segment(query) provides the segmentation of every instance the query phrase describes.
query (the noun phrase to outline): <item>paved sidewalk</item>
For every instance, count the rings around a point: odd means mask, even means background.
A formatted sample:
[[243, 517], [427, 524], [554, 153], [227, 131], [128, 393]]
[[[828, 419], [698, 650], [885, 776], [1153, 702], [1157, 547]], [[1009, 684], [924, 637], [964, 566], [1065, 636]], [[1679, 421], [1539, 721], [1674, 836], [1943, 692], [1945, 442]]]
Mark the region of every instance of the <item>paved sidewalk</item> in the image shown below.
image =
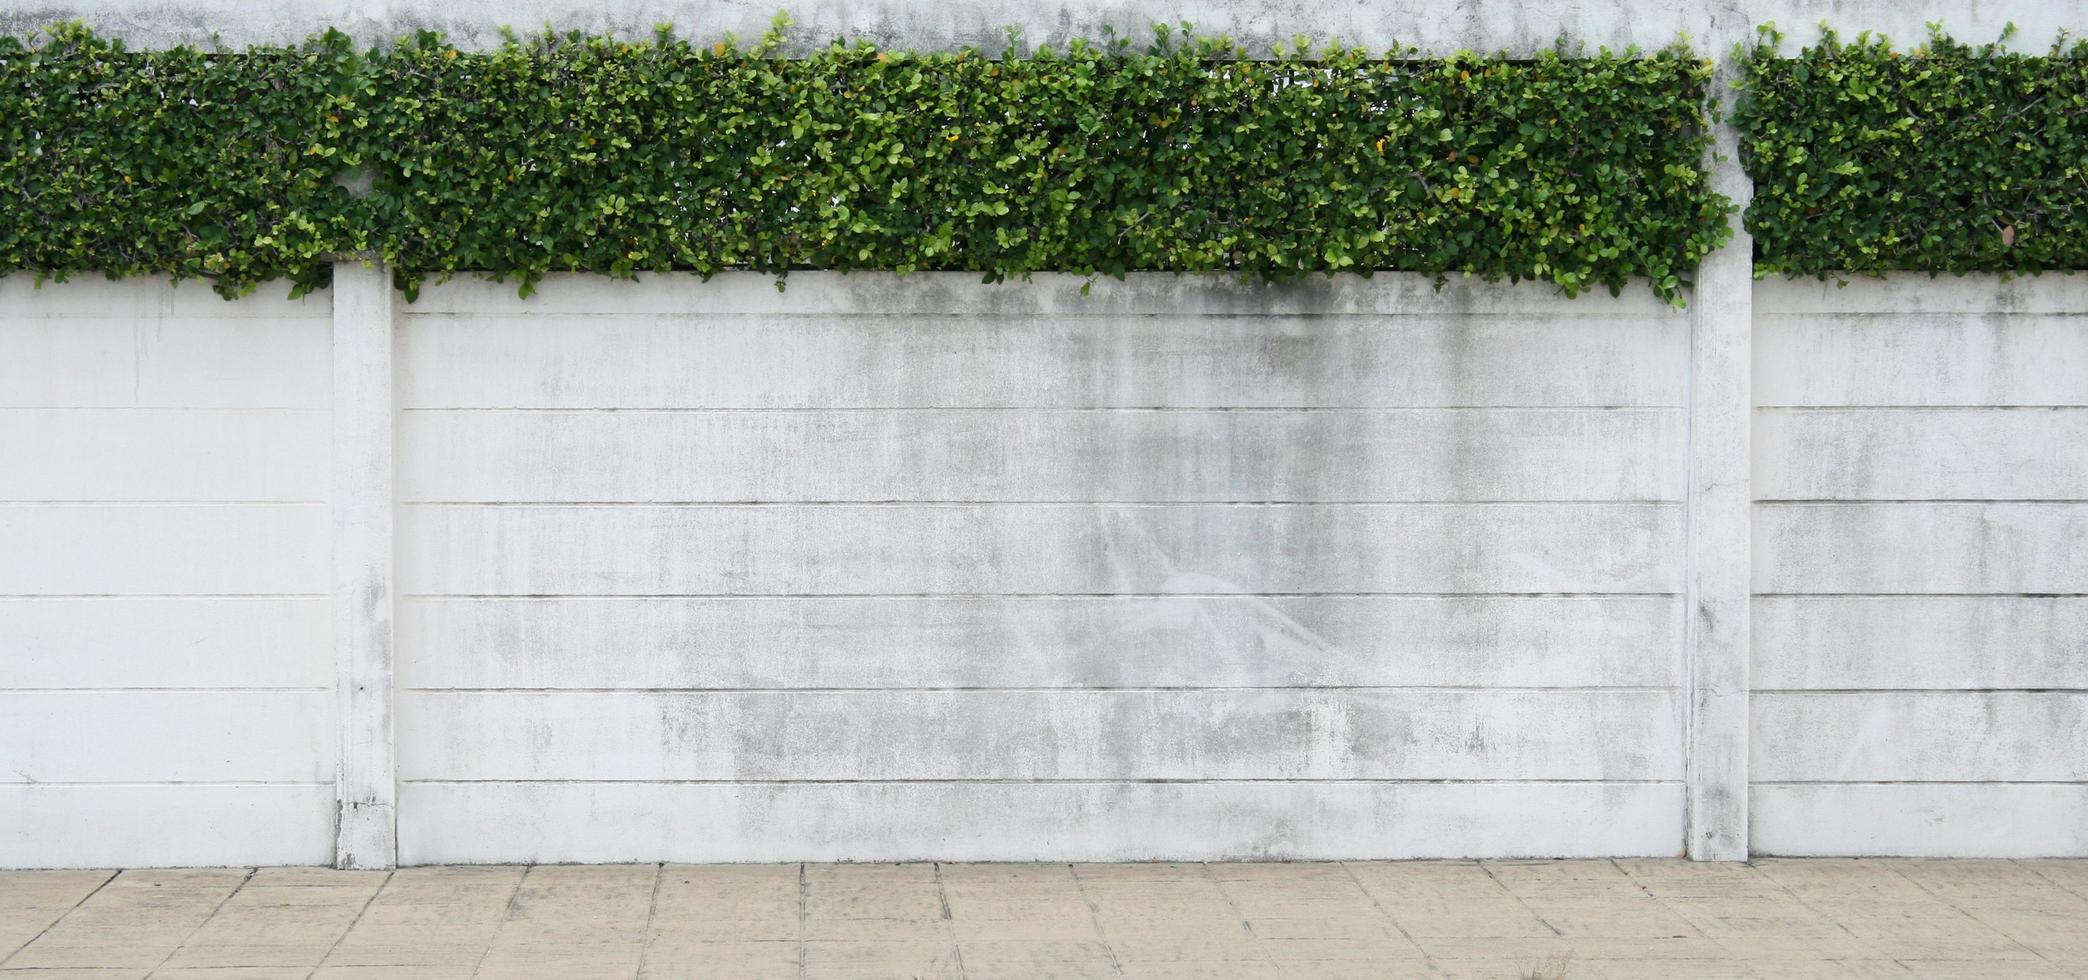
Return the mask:
[[321, 980], [443, 978], [1124, 978], [1676, 978], [2088, 977], [2088, 861], [2009, 862], [1863, 860], [1696, 865], [1668, 860], [1166, 865], [904, 865], [431, 867], [379, 874], [303, 869], [0, 873], [0, 979], [213, 978]]

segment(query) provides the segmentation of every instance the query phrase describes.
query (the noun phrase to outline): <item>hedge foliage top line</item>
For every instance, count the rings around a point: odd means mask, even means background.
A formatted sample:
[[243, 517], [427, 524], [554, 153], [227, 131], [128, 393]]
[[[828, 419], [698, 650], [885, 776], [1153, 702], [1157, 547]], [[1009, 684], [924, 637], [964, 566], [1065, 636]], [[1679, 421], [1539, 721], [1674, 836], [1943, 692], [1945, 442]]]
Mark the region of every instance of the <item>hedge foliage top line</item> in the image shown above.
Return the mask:
[[1076, 43], [1061, 51], [911, 54], [838, 43], [806, 58], [773, 57], [777, 33], [750, 48], [553, 34], [468, 53], [425, 33], [370, 51], [333, 32], [289, 47], [134, 52], [74, 24], [0, 41], [0, 269], [205, 277], [228, 296], [280, 277], [301, 291], [326, 283], [334, 255], [377, 254], [411, 294], [422, 279], [469, 270], [531, 283], [554, 269], [629, 275], [651, 270], [969, 270], [994, 280], [1045, 270], [1118, 276], [1132, 270], [1231, 271], [1272, 279], [1339, 270], [1400, 270], [1554, 282], [1570, 295], [1643, 277], [1674, 302], [1699, 259], [1729, 237], [1730, 201], [1708, 188], [1705, 106], [1710, 65], [1678, 47], [1645, 55], [1554, 51], [1525, 60], [1467, 55], [1425, 60], [1335, 47], [1250, 62], [1225, 41], [1162, 32], [1150, 48]]
[[1846, 42], [1830, 30], [1793, 58], [1777, 56], [1779, 35], [1771, 25], [1753, 50], [1738, 52], [1746, 65], [1734, 121], [1740, 131], [1742, 160], [1756, 188], [1744, 221], [1756, 244], [1756, 274], [1879, 274], [1895, 270], [1961, 273], [2088, 269], [2088, 42], [2056, 41], [2044, 56], [2011, 52], [2000, 41], [1972, 47], [1932, 29], [1927, 43], [1902, 54], [1886, 38], [1866, 33]]

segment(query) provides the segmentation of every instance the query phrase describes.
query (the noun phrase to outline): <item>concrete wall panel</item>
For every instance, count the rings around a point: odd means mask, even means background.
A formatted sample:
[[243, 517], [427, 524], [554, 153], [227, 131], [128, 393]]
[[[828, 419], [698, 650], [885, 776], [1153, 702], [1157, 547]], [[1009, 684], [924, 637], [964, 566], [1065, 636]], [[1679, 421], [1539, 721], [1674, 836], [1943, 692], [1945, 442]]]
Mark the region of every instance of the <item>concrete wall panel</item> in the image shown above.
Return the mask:
[[405, 780], [818, 781], [1009, 780], [1286, 780], [1335, 779], [1672, 781], [1680, 778], [1678, 715], [1670, 692], [1612, 691], [1284, 690], [1234, 688], [1205, 690], [641, 692], [412, 692], [399, 706], [400, 772]]
[[312, 865], [330, 862], [333, 850], [334, 785], [330, 779], [323, 782], [240, 784], [194, 783], [132, 784], [0, 784], [0, 812], [10, 816], [0, 835], [0, 866], [30, 868], [186, 867], [236, 865]]
[[[728, 308], [722, 298], [689, 296], [678, 303], [651, 302], [644, 286], [558, 281], [525, 313], [479, 296], [468, 306], [450, 294], [465, 284], [432, 287], [402, 325], [400, 403], [407, 409], [1171, 408], [1681, 407], [1684, 395], [1687, 331], [1626, 301], [1591, 296], [1570, 305], [1525, 301], [1487, 316], [1468, 316], [1431, 294], [1414, 297], [1412, 313], [1374, 309], [1243, 312], [1229, 307], [1205, 314], [1165, 304], [1195, 305], [1138, 279], [1149, 293], [1118, 315], [1105, 315], [1102, 296], [1091, 306], [1044, 304], [1002, 312], [957, 310], [954, 300], [933, 311], [898, 318], [844, 310]], [[658, 312], [605, 315], [553, 307], [566, 291], [593, 298], [599, 310], [654, 304]], [[822, 286], [802, 281], [784, 295], [811, 303]], [[437, 312], [446, 298], [485, 313]], [[647, 281], [664, 292], [676, 284]]]
[[412, 688], [607, 689], [977, 688], [1254, 687], [1670, 687], [1679, 682], [1672, 647], [1680, 608], [1668, 596], [1269, 596], [1236, 594], [1184, 596], [700, 597], [422, 598], [401, 604], [400, 645], [425, 653], [401, 664], [400, 684]]
[[1755, 637], [1751, 767], [1756, 852], [1779, 854], [1894, 854], [2008, 857], [2082, 854], [2088, 748], [2088, 631], [2081, 594], [2088, 593], [2088, 436], [2082, 406], [2088, 402], [2088, 279], [2055, 276], [2002, 282], [1993, 277], [1859, 281], [1843, 289], [1811, 281], [1758, 284], [1755, 557]]
[[35, 288], [29, 276], [0, 277], [0, 815], [0, 866], [203, 865], [322, 862], [331, 848], [334, 749], [327, 613], [328, 311], [323, 294], [301, 303], [266, 294], [229, 303], [202, 286], [87, 278]]
[[2088, 781], [2088, 692], [2003, 691], [1761, 692], [1753, 699], [1756, 751], [1752, 774], [1763, 782], [1984, 782], [2005, 776], [2009, 781], [2078, 783]]
[[45, 783], [219, 782], [331, 782], [331, 695], [324, 690], [42, 691], [0, 693], [0, 741], [10, 746], [9, 769], [0, 773], [0, 782]]
[[1759, 853], [1795, 856], [1849, 856], [1880, 855], [2017, 858], [2076, 857], [2088, 852], [2088, 786], [2077, 783], [1838, 783], [1795, 785], [1759, 784], [1753, 787], [1755, 848]]
[[[2077, 500], [2088, 494], [2088, 408], [1879, 409], [1762, 409], [1756, 416], [1756, 438], [1762, 443], [1754, 476], [1757, 500]], [[2079, 331], [2088, 337], [2088, 322]]]
[[402, 425], [406, 500], [471, 502], [1228, 501], [1388, 502], [1421, 501], [1675, 500], [1681, 495], [1680, 451], [1686, 423], [1680, 410], [1456, 409], [1384, 410], [961, 410], [918, 410], [626, 412], [411, 412]]
[[1062, 861], [1372, 857], [1437, 858], [1484, 854], [1564, 856], [1670, 856], [1681, 834], [1682, 788], [1675, 783], [1137, 782], [1064, 783], [409, 783], [401, 788], [403, 862], [532, 860], [725, 862], [784, 860], [1023, 860], [1043, 848]]
[[237, 411], [205, 410], [0, 410], [0, 494], [0, 501], [154, 501], [241, 500], [275, 502], [320, 502], [326, 498], [327, 437], [324, 411]]
[[2088, 593], [2088, 502], [1915, 502], [1777, 503], [1758, 505], [1755, 547], [1756, 587], [1762, 593], [1824, 594], [2071, 594]]
[[[1082, 293], [1068, 276], [997, 290], [960, 276], [794, 276], [780, 295], [763, 276], [657, 277], [637, 286], [558, 277], [532, 301], [461, 281], [432, 289], [401, 326], [400, 744], [405, 859], [604, 858], [627, 845], [483, 821], [518, 801], [549, 812], [587, 804], [634, 842], [658, 839], [651, 805], [744, 806], [777, 829], [739, 835], [707, 822], [717, 850], [662, 843], [630, 852], [781, 859], [839, 848], [864, 859], [931, 853], [1003, 857], [1519, 853], [1558, 846], [1542, 816], [1475, 816], [1481, 800], [1603, 800], [1638, 808], [1598, 835], [1627, 851], [1676, 851], [1683, 756], [1679, 606], [1688, 324], [1643, 294], [1562, 306], [1548, 290], [1385, 276], [1269, 287], [1144, 275]], [[867, 801], [937, 798], [963, 809], [898, 825]], [[1367, 829], [1380, 817], [1398, 828], [1469, 819], [1479, 828], [1424, 843]], [[1170, 844], [1135, 830], [1134, 817], [1191, 828]], [[1005, 820], [998, 810], [1021, 799], [1070, 811]], [[1245, 826], [1303, 805], [1296, 831]], [[811, 827], [797, 806], [841, 808]], [[475, 839], [415, 808], [484, 829]], [[1400, 805], [1447, 810], [1391, 817]]]
[[[2082, 307], [2024, 312], [2011, 310], [1869, 313], [1859, 310], [1799, 312], [1797, 300], [1786, 295], [1781, 304], [1758, 311], [1754, 364], [1758, 407], [1991, 407], [2088, 405], [2088, 315]], [[1809, 284], [1779, 282], [1759, 287], [1763, 296], [1810, 288]], [[1886, 295], [1866, 290], [1880, 310], [1893, 309]]]
[[402, 514], [401, 589], [408, 595], [749, 595], [1421, 592], [1425, 593], [1671, 592], [1679, 570], [1680, 515], [1675, 507], [1655, 504], [1456, 504], [1320, 505], [1246, 503], [1237, 505], [1007, 504], [584, 506], [416, 506]]
[[325, 599], [317, 597], [108, 597], [0, 599], [0, 663], [0, 688], [85, 689], [113, 685], [128, 688], [208, 688], [237, 689], [323, 687], [332, 682], [332, 665], [325, 655], [329, 630]]
[[214, 504], [15, 504], [0, 504], [0, 553], [41, 556], [38, 561], [0, 564], [0, 595], [278, 595], [323, 593], [326, 588], [327, 527], [323, 505]]
[[[1564, 303], [1547, 289], [1390, 276], [1273, 286], [1141, 276], [1080, 296], [1077, 278], [987, 288], [964, 276], [807, 276], [779, 295], [766, 276], [654, 277], [635, 285], [557, 276], [530, 302], [502, 286], [457, 281], [403, 310], [397, 337], [400, 844], [404, 860], [1076, 859], [1674, 853], [1681, 845], [1690, 730], [1684, 653], [1690, 330], [1688, 318], [1636, 294]], [[323, 862], [333, 851], [336, 755], [329, 306], [136, 282], [25, 286], [0, 280], [0, 743], [17, 749], [0, 781], [0, 865]], [[2081, 280], [1756, 285], [1751, 817], [1757, 853], [2081, 854], [2088, 748], [2088, 468]]]

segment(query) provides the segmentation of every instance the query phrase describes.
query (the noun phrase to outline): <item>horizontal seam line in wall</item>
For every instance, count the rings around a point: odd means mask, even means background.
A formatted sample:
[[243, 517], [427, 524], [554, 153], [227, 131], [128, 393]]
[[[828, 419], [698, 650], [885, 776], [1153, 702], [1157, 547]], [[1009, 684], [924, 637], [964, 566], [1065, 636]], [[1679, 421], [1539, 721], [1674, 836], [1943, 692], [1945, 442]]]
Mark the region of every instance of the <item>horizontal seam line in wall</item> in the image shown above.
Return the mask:
[[517, 406], [406, 406], [400, 412], [471, 414], [500, 413], [529, 414], [644, 414], [667, 415], [725, 414], [784, 414], [793, 415], [832, 414], [968, 412], [987, 413], [1100, 413], [1203, 414], [1302, 413], [1323, 412], [1402, 414], [1454, 411], [1459, 412], [1549, 413], [1604, 412], [1681, 415], [1687, 407], [1678, 405], [1548, 405], [1422, 404], [1414, 405], [1183, 406], [923, 405], [810, 407], [631, 407], [607, 406], [549, 407]]
[[403, 784], [458, 785], [511, 784], [634, 785], [877, 785], [902, 784], [959, 785], [1166, 785], [1232, 784], [1455, 785], [1681, 785], [1681, 779], [1449, 779], [1397, 778], [1375, 779], [1341, 778], [1268, 777], [1256, 778], [993, 778], [962, 779], [938, 778], [900, 779], [677, 779], [521, 778], [503, 779], [403, 778], [398, 781]]
[[201, 506], [325, 506], [329, 501], [314, 500], [167, 499], [82, 498], [62, 499], [0, 499], [0, 505], [17, 506]]
[[[1780, 308], [1756, 303], [1753, 312], [1756, 317], [1789, 318], [1809, 321], [1824, 316], [1854, 316], [1874, 319], [1889, 325], [1895, 321], [1916, 318], [1946, 318], [1959, 321], [1965, 320], [1984, 321], [1996, 316], [2004, 315], [2011, 320], [2022, 317], [2060, 317], [2083, 318], [2084, 311], [2073, 309], [2038, 311], [2001, 310], [1987, 309], [1951, 311], [1941, 310], [1905, 310], [1883, 309], [1877, 306], [1864, 306], [1793, 309]], [[1831, 329], [1843, 329], [1844, 325], [1834, 325]]]
[[1847, 405], [1754, 405], [1756, 411], [1787, 413], [1807, 412], [1820, 413], [1891, 412], [1934, 412], [1967, 413], [1990, 411], [2060, 411], [2088, 409], [2088, 404], [2061, 403], [2041, 404], [1943, 404]]
[[960, 508], [1014, 506], [1081, 508], [1099, 506], [1171, 507], [1207, 507], [1264, 506], [1303, 507], [1332, 506], [1449, 508], [1470, 506], [1511, 507], [1538, 505], [1549, 506], [1596, 507], [1606, 506], [1681, 507], [1681, 500], [1421, 500], [1333, 501], [1057, 500], [826, 500], [792, 501], [730, 500], [702, 501], [401, 501], [414, 506], [550, 508], [789, 508], [793, 507]]
[[330, 414], [330, 409], [322, 407], [263, 406], [241, 407], [120, 406], [14, 405], [0, 405], [0, 413], [107, 413], [137, 415], [150, 414], [190, 414], [255, 415], [303, 415], [322, 417]]
[[25, 323], [40, 320], [99, 320], [126, 328], [144, 325], [164, 327], [170, 321], [176, 324], [189, 325], [226, 320], [257, 322], [311, 323], [331, 324], [331, 313], [290, 314], [270, 313], [243, 314], [237, 310], [238, 304], [211, 297], [212, 301], [221, 302], [225, 308], [224, 312], [175, 313], [159, 309], [117, 309], [98, 312], [32, 311], [21, 314], [16, 323]]
[[1974, 694], [2075, 695], [2088, 694], [2088, 687], [2051, 686], [2047, 687], [1976, 687], [1952, 688], [1751, 688], [1751, 694], [1854, 696], [1880, 694], [1907, 695], [1933, 695], [1942, 696]]
[[1993, 599], [1997, 600], [2063, 597], [2075, 597], [2073, 593], [1812, 593], [1755, 593], [1755, 598], [1838, 600], [1861, 599], [1888, 601], [1911, 599], [1944, 598]]
[[[774, 321], [779, 320], [900, 320], [945, 319], [962, 324], [983, 320], [1058, 320], [1107, 322], [1125, 319], [1178, 320], [1186, 323], [1218, 319], [1255, 321], [1264, 320], [1310, 319], [1315, 322], [1347, 319], [1376, 320], [1462, 321], [1477, 317], [1513, 317], [1539, 321], [1642, 321], [1658, 325], [1679, 324], [1683, 313], [1554, 311], [1533, 307], [1527, 310], [1349, 311], [1287, 310], [1253, 311], [1212, 311], [1190, 310], [1049, 312], [1032, 311], [939, 309], [896, 311], [839, 310], [829, 311], [635, 311], [563, 310], [554, 306], [524, 307], [518, 302], [513, 309], [491, 310], [405, 307], [402, 319], [488, 319], [506, 322], [520, 316], [666, 322], [694, 328], [708, 322], [726, 320]], [[43, 317], [72, 316], [114, 319], [108, 314], [34, 314]], [[271, 319], [258, 315], [247, 319]]]
[[12, 781], [0, 781], [0, 787], [31, 788], [45, 787], [56, 788], [195, 786], [224, 787], [258, 787], [281, 786], [316, 787], [335, 785], [333, 780], [126, 780], [104, 781]]
[[2051, 504], [2072, 506], [2088, 505], [2088, 497], [1953, 497], [1949, 498], [1877, 497], [1856, 499], [1850, 498], [1779, 498], [1763, 497], [1754, 499], [1754, 504], [1779, 504], [1851, 506], [1882, 504]]
[[2088, 593], [2074, 592], [1937, 592], [1811, 592], [1803, 593], [1759, 592], [1753, 593], [1754, 598], [1828, 599], [1910, 599], [1927, 598], [2036, 599], [2088, 597]]
[[1943, 786], [2017, 785], [2028, 786], [2075, 786], [2088, 789], [2088, 781], [2076, 780], [2026, 780], [1992, 779], [1938, 780], [1864, 780], [1852, 779], [1830, 780], [1767, 780], [1758, 779], [1750, 781], [1753, 786], [1886, 786], [1890, 785]]
[[322, 500], [83, 500], [0, 500], [0, 507], [52, 506], [71, 507], [235, 507], [324, 507], [329, 502]]
[[1452, 500], [1432, 499], [1402, 500], [1038, 500], [1033, 499], [929, 500], [888, 499], [844, 500], [656, 500], [626, 501], [424, 500], [404, 499], [399, 502], [405, 506], [545, 509], [566, 508], [689, 508], [712, 507], [756, 508], [823, 507], [1000, 507], [1004, 506], [1053, 507], [1131, 506], [1144, 507], [1347, 507], [1568, 505], [1681, 506], [1680, 499], [1578, 499]]
[[1679, 690], [1679, 685], [1557, 686], [1416, 685], [1345, 685], [1121, 686], [1039, 686], [1035, 685], [872, 687], [861, 686], [783, 687], [423, 687], [402, 685], [397, 690], [433, 694], [519, 694], [553, 696], [568, 694], [748, 694], [786, 696], [808, 694], [876, 694], [1029, 693], [1166, 693], [1303, 692], [1422, 693], [1673, 694]]
[[330, 593], [257, 593], [0, 593], [0, 600], [68, 600], [91, 599], [218, 599], [241, 600], [290, 599], [330, 599]]
[[0, 688], [0, 694], [201, 694], [290, 693], [305, 694], [334, 692], [333, 686], [229, 686], [221, 687], [199, 686], [141, 687], [31, 687], [9, 686]]
[[424, 600], [569, 600], [610, 601], [656, 599], [737, 599], [762, 600], [845, 599], [881, 599], [904, 600], [931, 599], [975, 600], [1078, 598], [1083, 599], [1164, 599], [1357, 597], [1466, 599], [1471, 598], [1550, 598], [1575, 599], [1622, 598], [1675, 598], [1678, 592], [1325, 592], [1140, 592], [1121, 591], [1096, 593], [1064, 592], [963, 593], [957, 592], [888, 593], [403, 593], [399, 599]]

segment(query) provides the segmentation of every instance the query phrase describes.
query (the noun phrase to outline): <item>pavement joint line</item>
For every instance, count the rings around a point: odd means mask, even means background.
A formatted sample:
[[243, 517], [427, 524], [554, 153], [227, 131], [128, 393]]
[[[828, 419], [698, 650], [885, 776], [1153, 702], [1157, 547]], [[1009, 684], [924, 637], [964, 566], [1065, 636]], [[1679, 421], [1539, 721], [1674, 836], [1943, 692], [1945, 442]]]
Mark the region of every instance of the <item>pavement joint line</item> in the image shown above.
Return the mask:
[[653, 925], [656, 915], [658, 899], [664, 876], [665, 862], [655, 862], [655, 870], [646, 915], [644, 928], [640, 936], [640, 952], [636, 976], [642, 979], [645, 975], [648, 958], [653, 946]]
[[385, 870], [383, 879], [376, 888], [372, 889], [348, 924], [329, 946], [326, 951], [306, 974], [308, 980], [322, 968], [366, 914], [376, 899], [390, 884], [396, 870]]
[[148, 972], [148, 976], [158, 974], [182, 949], [186, 948], [191, 940], [214, 920], [224, 907], [252, 881], [259, 869], [250, 866], [240, 881], [213, 906], [211, 912], [207, 915], [192, 929], [153, 967]]
[[[1620, 865], [1619, 869], [1630, 879], [1639, 883], [1641, 888], [1675, 914], [1707, 941], [1731, 955], [1731, 951], [1726, 941], [1711, 935], [1700, 921], [1694, 907], [1697, 903], [1664, 898], [1647, 886], [1639, 877]], [[1754, 865], [1743, 863], [1735, 866], [1751, 877], [1767, 880]], [[1710, 919], [1717, 920], [1717, 915], [1709, 915]]]
[[485, 948], [474, 965], [471, 976], [475, 978], [484, 972], [486, 962], [497, 944], [500, 930], [512, 917], [517, 907], [525, 883], [538, 866], [532, 865], [523, 867], [523, 873], [517, 877], [500, 919], [495, 925]]
[[1897, 860], [1881, 861], [1889, 871], [1908, 882], [1946, 908], [1982, 929], [2000, 937], [2020, 949], [2047, 963], [2053, 962], [2040, 951], [2023, 943], [2005, 932], [1995, 928], [1935, 891], [1917, 878], [1907, 873]]
[[1436, 964], [1435, 957], [1427, 951], [1404, 926], [1400, 924], [1374, 893], [1362, 881], [1355, 873], [1351, 862], [1347, 861], [1336, 862], [1359, 891], [1394, 930], [1421, 954], [1424, 960], [1433, 969]]
[[[1824, 909], [1814, 905], [1786, 884], [1781, 881], [1764, 866], [1748, 861], [1747, 865], [1761, 875], [1764, 879], [1789, 896], [1796, 904], [1835, 926], [1851, 939], [1866, 947], [1875, 948], [1875, 944], [1869, 940], [1857, 935], [1847, 924]], [[1895, 958], [1890, 959], [1904, 970], [1906, 965]]]
[[931, 867], [945, 930], [949, 937], [952, 951], [960, 980], [968, 976], [964, 963], [962, 946], [957, 937], [953, 925], [954, 919], [944, 883], [941, 862], [931, 862]]
[[1608, 858], [1607, 862], [1619, 875], [1622, 879], [1630, 883], [1659, 907], [1673, 914], [1698, 936], [1721, 948], [1724, 946], [1707, 933], [1675, 903], [1653, 892], [1644, 881], [1633, 875], [1613, 858]]
[[2080, 892], [2069, 887], [2063, 882], [2048, 875], [2035, 864], [2026, 864], [2022, 859], [2009, 859], [2009, 863], [2025, 870], [2034, 876], [2043, 880], [2062, 892], [2088, 903], [2088, 893]]
[[6, 956], [0, 958], [0, 967], [3, 967], [23, 951], [47, 934], [68, 916], [87, 902], [121, 874], [121, 869], [111, 870], [103, 880], [65, 910], [56, 916], [32, 937]]
[[1255, 933], [1251, 923], [1243, 911], [1215, 874], [1208, 861], [1198, 863], [1206, 879], [1233, 913], [1247, 939], [1253, 941], [1260, 938]]
[[1566, 938], [1564, 932], [1546, 918], [1532, 905], [1525, 899], [1507, 887], [1494, 872], [1486, 859], [1475, 862], [1484, 874], [1507, 896], [1521, 906], [1558, 938]]
[[1125, 977], [1121, 962], [1112, 942], [1104, 928], [1099, 906], [1087, 892], [1085, 881], [1079, 876], [1077, 865], [1067, 862], [1066, 867], [1076, 886], [1076, 891], [1089, 910], [1091, 920], [1103, 946], [1109, 957], [1113, 976], [1121, 980]]

